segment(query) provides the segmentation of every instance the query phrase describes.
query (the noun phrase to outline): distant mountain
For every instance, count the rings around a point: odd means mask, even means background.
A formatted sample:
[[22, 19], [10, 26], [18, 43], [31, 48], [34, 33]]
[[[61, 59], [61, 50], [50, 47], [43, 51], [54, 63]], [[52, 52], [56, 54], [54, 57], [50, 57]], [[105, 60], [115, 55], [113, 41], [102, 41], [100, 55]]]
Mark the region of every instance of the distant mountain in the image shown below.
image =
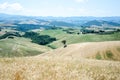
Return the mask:
[[71, 23], [60, 21], [54, 21], [50, 22], [50, 25], [61, 26], [68, 26], [71, 27], [76, 25]]
[[91, 21], [90, 21], [84, 24], [81, 25], [83, 26], [92, 26], [93, 25], [102, 26], [102, 22], [95, 20]]
[[30, 19], [30, 17], [18, 15], [13, 15], [0, 13], [0, 20], [19, 20]]
[[107, 25], [114, 26], [120, 26], [120, 24], [115, 22], [108, 21], [96, 20], [91, 20], [93, 21], [89, 21], [81, 25], [84, 26], [93, 26], [91, 25], [101, 26], [105, 24]]
[[96, 20], [99, 21], [107, 21], [111, 22], [120, 23], [120, 16], [110, 17], [95, 17], [89, 16], [85, 17], [75, 16], [77, 17], [72, 16], [74, 17], [38, 17], [44, 20], [56, 21], [60, 21], [70, 23], [77, 25], [80, 25], [90, 21]]
[[0, 13], [0, 26], [4, 24], [8, 24], [12, 25], [19, 24], [28, 24], [28, 25], [30, 24], [46, 26], [55, 26], [53, 25], [61, 27], [60, 26], [74, 27], [77, 26], [93, 26], [91, 25], [101, 26], [105, 24], [112, 26], [120, 26], [120, 18], [119, 16], [117, 17], [118, 16], [114, 17], [90, 17], [92, 16], [84, 17], [78, 17], [80, 16], [76, 17], [54, 17], [50, 16], [46, 17], [38, 16], [26, 16], [16, 15], [4, 14]]

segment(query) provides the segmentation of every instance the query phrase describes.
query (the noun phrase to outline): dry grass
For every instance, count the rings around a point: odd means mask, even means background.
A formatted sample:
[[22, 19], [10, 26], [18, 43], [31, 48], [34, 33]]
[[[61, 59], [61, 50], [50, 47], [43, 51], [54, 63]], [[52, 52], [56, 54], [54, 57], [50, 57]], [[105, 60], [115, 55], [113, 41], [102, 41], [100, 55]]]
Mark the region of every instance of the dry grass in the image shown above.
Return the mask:
[[38, 58], [40, 56], [55, 56], [53, 57], [61, 56], [66, 57], [71, 56], [69, 57], [79, 58], [81, 57], [94, 59], [109, 60], [120, 61], [120, 50], [119, 52], [120, 45], [120, 41], [106, 41], [104, 42], [93, 42], [81, 43], [69, 45], [65, 48], [61, 47], [63, 48], [59, 48], [52, 51], [50, 51], [46, 53], [39, 55], [38, 54]]
[[0, 61], [0, 80], [120, 80], [120, 62], [114, 61], [108, 61], [85, 59], [77, 59], [69, 57], [29, 57], [27, 58], [1, 58]]
[[[119, 48], [118, 48], [120, 45], [119, 46], [120, 41], [115, 41], [113, 42], [101, 42], [97, 44], [97, 43], [74, 44], [67, 47], [68, 48], [63, 48], [57, 49], [54, 51], [49, 52], [44, 54], [32, 57], [6, 58], [0, 58], [0, 80], [120, 80], [120, 59]], [[92, 56], [96, 54], [92, 53], [94, 51], [98, 53], [99, 50], [99, 56], [98, 54], [97, 58], [101, 58], [104, 56], [108, 58], [108, 59], [109, 60], [103, 60], [89, 59], [88, 59], [83, 56]], [[118, 60], [117, 61], [111, 60], [110, 61], [109, 58], [113, 58]], [[83, 53], [79, 53], [83, 51], [84, 53], [84, 55], [82, 55]], [[111, 50], [106, 52], [106, 50]], [[101, 45], [101, 46], [98, 45], [102, 44]], [[106, 54], [103, 53], [105, 52]], [[91, 47], [92, 45], [92, 49]]]

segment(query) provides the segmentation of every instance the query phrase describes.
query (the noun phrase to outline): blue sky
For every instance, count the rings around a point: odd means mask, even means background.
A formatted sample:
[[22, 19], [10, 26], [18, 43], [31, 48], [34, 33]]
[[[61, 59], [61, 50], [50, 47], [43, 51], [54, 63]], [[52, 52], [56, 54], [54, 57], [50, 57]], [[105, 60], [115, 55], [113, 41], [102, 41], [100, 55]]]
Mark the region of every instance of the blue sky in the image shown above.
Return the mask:
[[37, 16], [58, 16], [56, 17], [61, 16], [95, 16], [99, 17], [104, 16], [120, 16], [120, 0], [0, 0], [0, 13], [14, 14], [19, 15]]

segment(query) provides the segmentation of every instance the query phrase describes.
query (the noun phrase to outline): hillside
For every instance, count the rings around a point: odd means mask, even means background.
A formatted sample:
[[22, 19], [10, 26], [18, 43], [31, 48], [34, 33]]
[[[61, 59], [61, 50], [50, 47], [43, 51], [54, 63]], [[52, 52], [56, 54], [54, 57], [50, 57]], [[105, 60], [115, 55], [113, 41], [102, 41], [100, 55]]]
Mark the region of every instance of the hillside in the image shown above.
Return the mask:
[[[66, 33], [66, 32], [62, 30], [64, 29], [57, 29], [55, 30], [45, 30], [41, 31], [39, 30], [35, 32], [37, 32], [41, 35], [48, 35], [48, 36], [56, 38], [57, 40], [46, 45], [39, 45], [35, 43], [32, 43], [32, 40], [30, 39], [25, 38], [21, 37], [16, 37], [13, 39], [9, 39], [7, 38], [2, 40], [1, 38], [0, 43], [0, 57], [13, 57], [17, 56], [15, 57], [26, 56], [31, 56], [40, 54], [48, 51], [54, 49], [58, 48], [63, 47], [63, 45], [61, 41], [64, 40], [68, 41], [67, 42], [67, 45], [78, 43], [91, 42], [95, 42], [110, 41], [119, 41], [120, 39], [120, 35], [119, 37], [120, 33], [119, 32], [111, 34], [104, 35], [90, 34], [75, 34], [80, 30], [75, 31], [77, 30], [72, 30], [76, 32], [73, 34]], [[38, 41], [40, 41], [39, 38]], [[3, 33], [5, 32], [4, 30]], [[15, 50], [14, 48], [15, 46]], [[2, 32], [1, 33], [2, 35]]]
[[[64, 80], [62, 79], [67, 80], [119, 80], [120, 78], [120, 55], [120, 41], [109, 41], [105, 42], [93, 42], [81, 43], [69, 45], [65, 48], [59, 48], [55, 50], [47, 52], [37, 56], [14, 58], [0, 58], [0, 80], [8, 80], [6, 79], [13, 80]], [[97, 53], [99, 52], [100, 55], [98, 57]], [[110, 53], [106, 53], [106, 51], [110, 51]], [[97, 59], [101, 59], [102, 60], [97, 60]], [[111, 54], [111, 53], [112, 53], [112, 57]]]
[[[84, 80], [120, 80], [120, 41], [110, 41], [106, 42], [92, 42], [73, 44], [67, 46], [69, 47], [63, 48], [59, 48], [55, 50], [47, 52], [37, 56], [25, 57], [4, 58], [0, 58], [0, 80], [42, 80]], [[30, 50], [37, 48], [38, 48], [32, 45], [29, 44], [29, 45]], [[100, 55], [96, 58], [96, 52], [98, 52], [98, 50]], [[110, 53], [109, 52], [107, 57], [106, 51], [109, 51], [112, 52]], [[44, 49], [42, 48], [44, 47], [39, 47], [39, 49], [40, 50]], [[101, 59], [102, 60], [97, 60], [97, 59]], [[5, 44], [6, 43], [2, 44], [5, 45]], [[31, 48], [30, 48], [31, 46], [33, 47]], [[32, 51], [29, 52], [33, 53], [32, 52]], [[27, 46], [28, 48], [28, 45], [26, 45]], [[111, 54], [111, 53], [112, 53], [112, 57]]]
[[55, 48], [58, 48], [63, 46], [64, 45], [60, 42], [63, 40], [66, 40], [68, 45], [71, 44], [79, 43], [88, 42], [95, 42], [110, 41], [119, 41], [120, 39], [120, 32], [111, 34], [105, 34], [101, 35], [97, 34], [78, 34], [80, 35], [76, 34], [77, 30], [76, 32], [75, 30], [75, 34], [69, 34], [64, 31], [62, 30], [64, 29], [58, 29], [56, 30], [48, 30], [38, 31], [38, 33], [40, 33], [42, 35], [48, 35], [52, 37], [54, 37], [58, 40], [53, 42], [54, 43], [48, 44], [51, 46]]
[[48, 47], [39, 45], [31, 42], [31, 40], [29, 39], [24, 38], [20, 37], [16, 37], [13, 39], [6, 39], [8, 38], [0, 40], [0, 57], [17, 57], [32, 56], [37, 55], [47, 51], [52, 50]]
[[63, 57], [67, 57], [82, 58], [88, 58], [102, 60], [113, 60], [120, 61], [120, 41], [108, 41], [104, 42], [94, 42], [80, 43], [76, 44], [68, 45], [68, 47], [64, 48], [59, 48], [55, 50], [39, 55], [42, 56], [52, 56], [57, 57], [57, 56], [61, 57], [59, 56]]

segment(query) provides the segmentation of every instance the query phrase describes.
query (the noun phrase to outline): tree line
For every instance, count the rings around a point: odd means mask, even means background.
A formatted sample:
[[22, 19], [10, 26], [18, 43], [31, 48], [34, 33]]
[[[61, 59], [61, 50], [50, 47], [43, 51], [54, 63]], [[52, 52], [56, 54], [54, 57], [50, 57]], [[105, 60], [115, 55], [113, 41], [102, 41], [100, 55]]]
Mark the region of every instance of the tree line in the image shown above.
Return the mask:
[[22, 36], [18, 33], [20, 32], [6, 32], [4, 35], [0, 36], [0, 39], [10, 38], [14, 38], [14, 36], [19, 37], [20, 37]]

